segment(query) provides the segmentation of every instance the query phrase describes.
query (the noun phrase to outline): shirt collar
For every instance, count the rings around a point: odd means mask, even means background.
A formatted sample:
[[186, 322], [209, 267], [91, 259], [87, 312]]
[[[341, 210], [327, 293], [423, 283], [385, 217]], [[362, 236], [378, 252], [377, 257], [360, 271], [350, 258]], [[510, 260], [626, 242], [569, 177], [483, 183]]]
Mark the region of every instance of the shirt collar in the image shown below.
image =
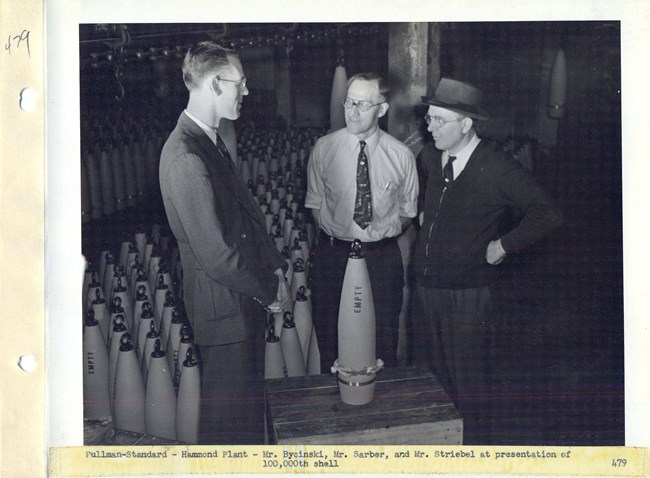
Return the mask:
[[[366, 146], [364, 151], [369, 155], [375, 150], [379, 142], [382, 132], [379, 126], [372, 135], [365, 139]], [[349, 139], [352, 149], [358, 151], [360, 148], [360, 140], [356, 136], [352, 134], [348, 134]]]
[[[460, 163], [465, 164], [469, 159], [471, 155], [479, 143], [481, 139], [473, 132], [473, 137], [464, 148], [459, 151], [454, 155], [456, 158], [456, 163]], [[448, 151], [446, 151], [443, 160], [443, 166], [447, 161], [450, 155]]]
[[215, 130], [202, 121], [192, 114], [185, 108], [184, 113], [201, 128], [212, 141], [215, 145], [216, 143], [217, 134]]

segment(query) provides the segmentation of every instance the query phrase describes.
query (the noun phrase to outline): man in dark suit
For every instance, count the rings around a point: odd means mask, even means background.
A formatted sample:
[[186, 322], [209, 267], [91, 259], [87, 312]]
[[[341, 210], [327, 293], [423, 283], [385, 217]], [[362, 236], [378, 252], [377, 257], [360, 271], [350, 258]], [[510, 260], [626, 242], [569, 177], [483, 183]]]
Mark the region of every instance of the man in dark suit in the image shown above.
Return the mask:
[[234, 120], [239, 117], [243, 97], [248, 94], [243, 68], [237, 54], [212, 42], [201, 42], [187, 52], [182, 68], [184, 81], [189, 91], [188, 104], [162, 150], [159, 179], [168, 220], [179, 247], [184, 277], [184, 300], [202, 363], [200, 443], [255, 444], [263, 443], [263, 360], [265, 307], [272, 312], [279, 312], [288, 300], [288, 288], [281, 268], [285, 262], [266, 232], [265, 217], [241, 180], [227, 148], [216, 131], [221, 119]]
[[[429, 106], [425, 120], [435, 143], [426, 145], [420, 155], [421, 185], [420, 227], [414, 257], [415, 277], [428, 328], [428, 346], [434, 371], [445, 386], [466, 420], [474, 417], [476, 399], [484, 395], [487, 379], [485, 367], [495, 344], [490, 343], [490, 314], [493, 308], [490, 287], [496, 277], [495, 266], [502, 262], [507, 254], [517, 251], [542, 238], [561, 223], [561, 214], [530, 174], [513, 159], [476, 135], [474, 122], [488, 118], [481, 104], [483, 94], [472, 85], [444, 77], [431, 97], [423, 97], [423, 102]], [[514, 227], [505, 227], [508, 212], [514, 211], [521, 218]]]

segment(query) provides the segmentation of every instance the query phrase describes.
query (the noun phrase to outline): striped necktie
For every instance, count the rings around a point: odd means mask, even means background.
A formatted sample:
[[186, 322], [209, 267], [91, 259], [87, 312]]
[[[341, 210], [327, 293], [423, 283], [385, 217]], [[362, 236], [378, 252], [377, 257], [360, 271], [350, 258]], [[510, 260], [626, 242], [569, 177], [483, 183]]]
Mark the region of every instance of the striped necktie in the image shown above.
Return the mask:
[[226, 146], [224, 142], [220, 136], [215, 129], [216, 139], [216, 144], [217, 148], [223, 157], [229, 161], [231, 163], [232, 163], [232, 159]]

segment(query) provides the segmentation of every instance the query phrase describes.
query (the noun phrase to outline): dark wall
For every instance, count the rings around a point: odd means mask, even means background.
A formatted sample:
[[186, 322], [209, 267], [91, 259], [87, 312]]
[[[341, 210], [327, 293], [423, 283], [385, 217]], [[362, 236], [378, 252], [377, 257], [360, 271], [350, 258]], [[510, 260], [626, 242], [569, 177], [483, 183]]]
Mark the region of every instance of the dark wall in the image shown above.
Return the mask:
[[570, 256], [582, 258], [587, 272], [586, 290], [592, 292], [594, 305], [605, 314], [613, 314], [622, 308], [623, 237], [622, 210], [622, 172], [620, 38], [618, 28], [601, 28], [596, 25], [583, 24], [574, 31], [568, 33], [566, 43], [567, 62], [569, 69], [567, 88], [567, 112], [558, 129], [558, 144], [549, 166], [556, 174], [560, 197], [570, 219], [566, 229], [567, 249]]
[[[499, 140], [528, 137], [536, 144], [535, 175], [557, 201], [564, 213], [565, 224], [547, 239], [521, 254], [518, 260], [528, 264], [529, 268], [538, 268], [542, 272], [540, 284], [520, 282], [521, 288], [538, 287], [554, 295], [547, 308], [561, 303], [575, 311], [572, 333], [584, 334], [589, 330], [604, 343], [616, 342], [615, 349], [622, 355], [623, 309], [622, 186], [620, 36], [620, 24], [616, 22], [539, 22], [535, 23], [479, 23], [445, 24], [441, 40], [441, 76], [450, 76], [473, 83], [484, 91], [486, 105], [494, 119], [479, 126], [484, 135]], [[560, 119], [549, 119], [546, 112], [550, 73], [555, 53], [561, 47], [566, 55], [567, 77], [566, 115]]]
[[[306, 44], [296, 44], [291, 54], [292, 88], [295, 110], [295, 118], [298, 124], [312, 124], [320, 126], [328, 126], [330, 119], [329, 114], [331, 89], [335, 69], [337, 65], [338, 47], [336, 41], [312, 45]], [[388, 70], [388, 28], [380, 28], [376, 34], [360, 37], [344, 38], [342, 42], [344, 62], [348, 78], [355, 74], [367, 71], [372, 71], [386, 75]]]
[[[535, 170], [539, 178], [562, 203], [571, 217], [578, 214], [589, 219], [585, 225], [589, 230], [596, 222], [599, 226], [590, 231], [591, 243], [581, 244], [577, 235], [566, 244], [574, 253], [595, 252], [619, 253], [621, 230], [621, 122], [620, 99], [620, 31], [618, 23], [584, 22], [540, 23], [450, 24], [442, 34], [442, 75], [469, 81], [484, 91], [486, 105], [493, 119], [479, 126], [485, 135], [500, 140], [513, 136], [520, 137], [530, 136], [541, 144]], [[558, 120], [547, 118], [546, 111], [550, 71], [554, 55], [558, 48], [563, 48], [566, 54], [567, 72], [566, 116]], [[578, 235], [588, 231], [576, 230]]]

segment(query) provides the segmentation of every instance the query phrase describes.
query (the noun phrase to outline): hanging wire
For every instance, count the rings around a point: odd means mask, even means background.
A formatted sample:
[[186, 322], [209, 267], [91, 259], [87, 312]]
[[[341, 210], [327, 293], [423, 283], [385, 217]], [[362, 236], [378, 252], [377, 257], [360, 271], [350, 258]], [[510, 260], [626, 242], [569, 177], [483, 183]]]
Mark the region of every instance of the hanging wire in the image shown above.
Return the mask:
[[124, 65], [124, 47], [130, 42], [130, 38], [127, 26], [125, 25], [113, 25], [113, 30], [119, 30], [120, 37], [118, 40], [111, 42], [104, 42], [111, 47], [112, 55], [113, 77], [113, 86], [116, 91], [115, 98], [118, 101], [122, 101], [125, 95], [125, 90], [122, 82], [122, 78]]

